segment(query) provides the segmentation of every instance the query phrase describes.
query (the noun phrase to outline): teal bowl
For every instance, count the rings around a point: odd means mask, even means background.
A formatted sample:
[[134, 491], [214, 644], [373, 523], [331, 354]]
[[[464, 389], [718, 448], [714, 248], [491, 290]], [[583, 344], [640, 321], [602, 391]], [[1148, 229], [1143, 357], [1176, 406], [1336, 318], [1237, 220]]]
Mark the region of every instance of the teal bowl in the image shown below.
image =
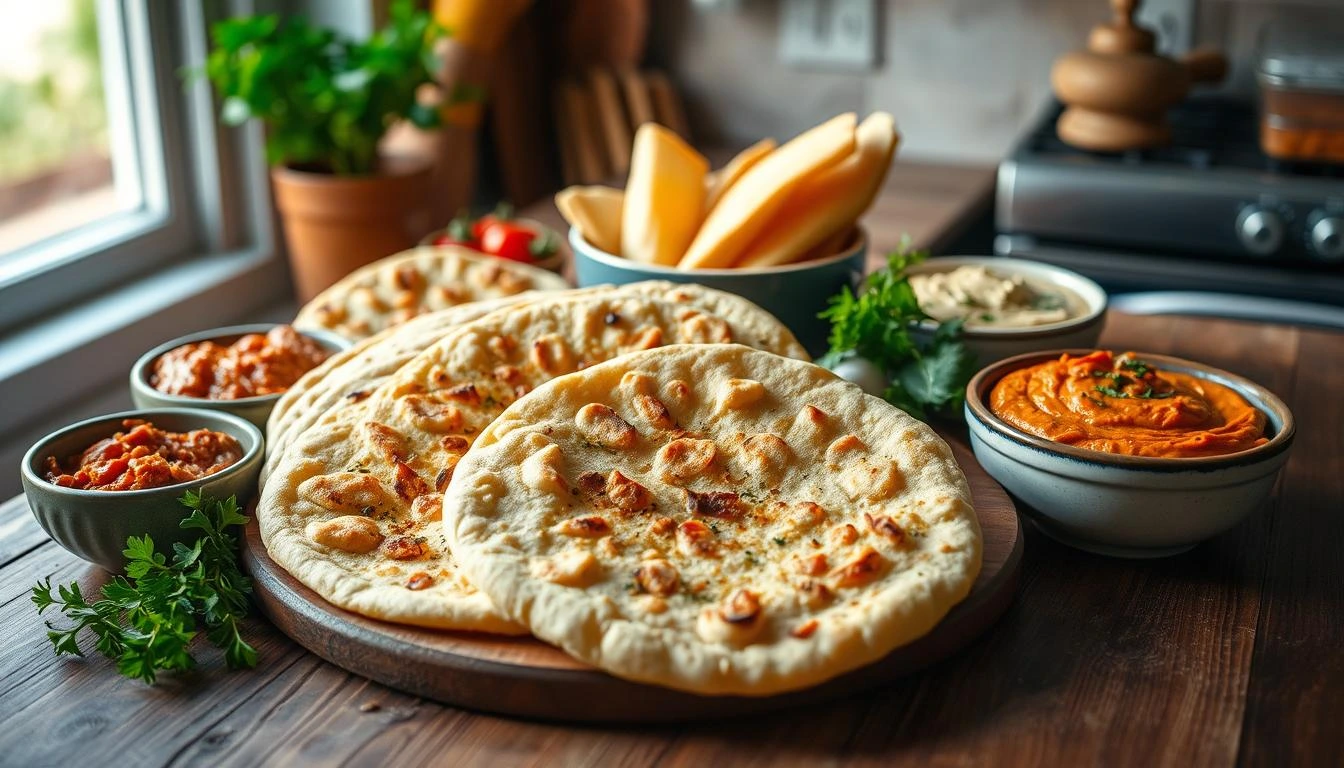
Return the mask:
[[[242, 417], [264, 431], [270, 414], [283, 393], [228, 400], [218, 400], [167, 394], [156, 389], [149, 383], [154, 361], [162, 355], [185, 344], [212, 341], [225, 345], [231, 344], [246, 334], [265, 334], [279, 323], [262, 323], [227, 327], [203, 331], [179, 337], [161, 344], [142, 355], [134, 364], [130, 373], [130, 387], [133, 404], [138, 408], [188, 408], [224, 412]], [[351, 347], [353, 342], [334, 333], [318, 329], [295, 329], [301, 334], [315, 341], [330, 353], [335, 354]]]
[[[241, 508], [250, 502], [255, 492], [264, 449], [263, 433], [249, 421], [228, 413], [196, 409], [149, 409], [121, 412], [82, 421], [48, 435], [30, 448], [21, 462], [21, 478], [28, 503], [39, 524], [57, 543], [78, 557], [118, 573], [126, 562], [122, 552], [129, 536], [151, 535], [157, 550], [170, 558], [174, 542], [192, 543], [199, 533], [178, 527], [189, 511], [177, 500], [190, 489], [220, 499], [235, 496]], [[245, 454], [237, 463], [214, 474], [188, 482], [153, 489], [118, 491], [97, 491], [73, 489], [52, 484], [43, 478], [43, 464], [50, 455], [61, 461], [120, 430], [123, 419], [145, 419], [161, 429], [178, 432], [204, 428], [229, 434], [238, 440]]]
[[833, 256], [784, 266], [759, 268], [682, 270], [670, 267], [639, 263], [600, 250], [588, 243], [577, 229], [570, 228], [569, 240], [573, 253], [578, 286], [583, 287], [630, 283], [653, 279], [665, 280], [677, 283], [695, 283], [742, 296], [770, 312], [787, 326], [810, 353], [817, 355], [826, 350], [829, 324], [817, 317], [827, 306], [828, 300], [843, 288], [854, 290], [863, 277], [868, 246], [867, 233], [859, 227], [850, 247]]

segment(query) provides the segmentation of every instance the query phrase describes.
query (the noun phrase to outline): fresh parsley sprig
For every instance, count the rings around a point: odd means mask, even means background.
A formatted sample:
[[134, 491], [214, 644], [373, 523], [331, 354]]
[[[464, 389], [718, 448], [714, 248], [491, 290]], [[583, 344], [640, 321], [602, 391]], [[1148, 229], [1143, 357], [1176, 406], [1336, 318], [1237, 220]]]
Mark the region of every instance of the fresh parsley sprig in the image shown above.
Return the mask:
[[84, 656], [77, 639], [84, 629], [94, 634], [96, 651], [115, 661], [120, 674], [152, 684], [160, 671], [186, 671], [196, 665], [189, 648], [201, 625], [210, 642], [221, 649], [229, 668], [251, 668], [257, 664], [257, 651], [241, 637], [240, 624], [247, 614], [252, 581], [240, 571], [237, 560], [238, 539], [227, 529], [247, 523], [233, 497], [220, 501], [189, 491], [179, 501], [191, 511], [180, 527], [199, 530], [200, 538], [191, 546], [175, 543], [172, 561], [156, 551], [150, 536], [127, 538], [125, 576], [117, 576], [102, 588], [101, 599], [88, 603], [77, 582], [53, 588], [49, 578], [33, 587], [32, 599], [40, 614], [55, 606], [74, 624], [60, 629], [47, 620], [48, 636], [57, 655]]
[[965, 387], [976, 370], [975, 359], [961, 340], [962, 320], [951, 320], [940, 323], [932, 339], [921, 345], [911, 332], [911, 327], [930, 318], [919, 306], [916, 295], [905, 274], [907, 268], [927, 258], [927, 253], [910, 251], [908, 241], [889, 255], [887, 267], [871, 274], [858, 294], [845, 290], [830, 300], [828, 308], [818, 316], [831, 322], [828, 352], [817, 362], [826, 367], [832, 367], [854, 354], [867, 359], [883, 370], [891, 382], [883, 395], [887, 401], [923, 420], [931, 413], [956, 414], [964, 398]]

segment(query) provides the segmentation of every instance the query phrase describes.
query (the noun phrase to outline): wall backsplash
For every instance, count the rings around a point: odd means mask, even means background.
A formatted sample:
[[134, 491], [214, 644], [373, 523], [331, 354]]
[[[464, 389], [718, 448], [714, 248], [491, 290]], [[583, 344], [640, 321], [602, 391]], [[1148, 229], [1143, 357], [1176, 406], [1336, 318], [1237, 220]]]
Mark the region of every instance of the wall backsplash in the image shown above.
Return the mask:
[[[649, 53], [655, 65], [667, 68], [684, 91], [693, 129], [702, 141], [741, 145], [766, 135], [784, 139], [841, 111], [884, 109], [895, 115], [903, 135], [902, 157], [970, 163], [996, 163], [1050, 99], [1048, 74], [1055, 56], [1083, 45], [1090, 27], [1110, 17], [1106, 0], [881, 0], [879, 43], [882, 61], [868, 72], [825, 72], [792, 68], [781, 63], [777, 54], [779, 4], [773, 0], [746, 0], [707, 10], [686, 0], [655, 0]], [[1344, 0], [1198, 0], [1194, 43], [1224, 47], [1234, 64], [1226, 89], [1251, 96], [1254, 91], [1253, 65], [1256, 33], [1263, 22], [1279, 14], [1340, 15]]]

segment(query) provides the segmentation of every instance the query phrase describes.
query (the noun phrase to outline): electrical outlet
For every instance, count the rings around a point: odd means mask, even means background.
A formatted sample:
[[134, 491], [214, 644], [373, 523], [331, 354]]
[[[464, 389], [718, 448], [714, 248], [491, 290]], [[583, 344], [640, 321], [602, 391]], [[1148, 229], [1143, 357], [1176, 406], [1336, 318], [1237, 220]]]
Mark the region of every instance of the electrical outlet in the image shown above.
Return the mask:
[[877, 46], [878, 26], [876, 0], [783, 0], [779, 25], [779, 54], [782, 61], [792, 66], [855, 70], [872, 69], [878, 64]]
[[1140, 25], [1153, 29], [1157, 37], [1156, 44], [1158, 52], [1166, 55], [1179, 56], [1189, 52], [1193, 44], [1195, 5], [1195, 0], [1146, 0], [1139, 7], [1135, 21]]

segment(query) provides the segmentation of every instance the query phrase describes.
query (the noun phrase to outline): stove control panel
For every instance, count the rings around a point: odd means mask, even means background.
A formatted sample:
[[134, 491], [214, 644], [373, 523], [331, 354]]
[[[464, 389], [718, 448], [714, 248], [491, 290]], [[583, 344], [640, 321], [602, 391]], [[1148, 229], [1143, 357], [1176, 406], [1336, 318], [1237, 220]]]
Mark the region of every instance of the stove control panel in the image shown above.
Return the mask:
[[1236, 222], [1236, 231], [1238, 239], [1247, 251], [1256, 256], [1271, 256], [1282, 248], [1285, 232], [1285, 225], [1282, 214], [1270, 208], [1255, 204], [1248, 204], [1241, 209]]
[[1317, 260], [1332, 263], [1344, 262], [1344, 214], [1330, 215], [1321, 210], [1312, 215], [1309, 233], [1311, 255]]
[[[1344, 197], [1327, 194], [1323, 200], [1276, 194], [1260, 194], [1252, 199], [1243, 198], [1235, 207], [1236, 217], [1232, 230], [1241, 255], [1259, 261], [1311, 263], [1334, 268], [1344, 267]], [[1343, 184], [1336, 189], [1344, 190]]]

